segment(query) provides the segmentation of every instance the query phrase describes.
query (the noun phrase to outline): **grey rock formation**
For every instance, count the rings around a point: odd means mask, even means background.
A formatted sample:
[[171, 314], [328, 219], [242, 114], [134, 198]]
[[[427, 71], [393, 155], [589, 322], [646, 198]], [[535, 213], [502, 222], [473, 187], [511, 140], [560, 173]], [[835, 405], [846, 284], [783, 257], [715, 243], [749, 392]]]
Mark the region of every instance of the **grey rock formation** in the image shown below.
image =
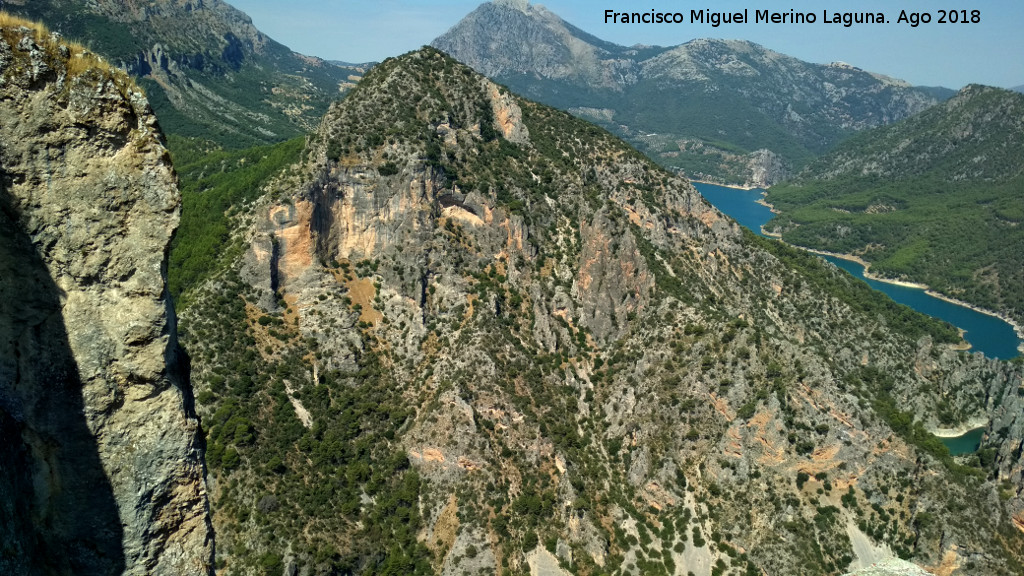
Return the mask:
[[1019, 529], [1024, 530], [1024, 457], [1024, 389], [1024, 381], [1019, 378], [999, 383], [1003, 386], [993, 386], [990, 398], [992, 418], [988, 427], [986, 440], [982, 446], [993, 450], [998, 472], [998, 479], [1002, 481], [1003, 497], [1011, 499], [1014, 523]]
[[178, 346], [174, 313], [165, 289], [166, 250], [179, 218], [180, 201], [174, 174], [154, 117], [143, 95], [126, 76], [74, 47], [25, 27], [4, 29], [0, 49], [0, 444], [0, 572], [7, 574], [209, 574], [213, 540], [209, 519], [198, 421], [194, 413], [186, 358]]
[[879, 563], [846, 575], [847, 576], [927, 576], [931, 573], [909, 562], [901, 560], [895, 559]]
[[777, 154], [767, 149], [759, 149], [748, 155], [750, 178], [745, 184], [749, 186], [766, 188], [784, 180], [790, 175], [788, 168], [782, 158]]

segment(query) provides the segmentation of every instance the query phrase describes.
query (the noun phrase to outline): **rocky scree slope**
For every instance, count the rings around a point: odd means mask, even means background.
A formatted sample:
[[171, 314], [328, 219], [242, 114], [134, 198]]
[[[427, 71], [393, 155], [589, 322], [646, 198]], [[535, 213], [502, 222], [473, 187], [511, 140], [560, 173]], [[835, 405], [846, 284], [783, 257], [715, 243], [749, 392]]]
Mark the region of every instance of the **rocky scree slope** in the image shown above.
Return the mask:
[[330, 102], [354, 84], [365, 70], [360, 67], [344, 67], [293, 52], [256, 29], [247, 15], [221, 0], [160, 0], [145, 2], [126, 2], [122, 0], [8, 0], [2, 4], [10, 12], [41, 21], [70, 38], [78, 39], [139, 79], [146, 90], [164, 129], [171, 134], [208, 139], [227, 147], [236, 148], [281, 141], [305, 133], [316, 126]]
[[207, 435], [219, 564], [225, 573], [510, 574], [533, 572], [589, 574], [838, 574], [895, 554], [948, 574], [1019, 574], [1024, 535], [1013, 522], [1021, 478], [969, 459], [954, 460], [925, 428], [985, 416], [1022, 385], [1020, 368], [955, 351], [956, 330], [877, 297], [869, 288], [810, 255], [752, 235], [711, 207], [688, 185], [596, 126], [514, 95], [432, 48], [380, 63], [344, 101], [333, 106], [301, 156], [234, 218], [239, 256], [229, 269], [190, 294], [182, 322]]
[[793, 244], [858, 255], [871, 263], [873, 273], [925, 283], [943, 293], [1008, 315], [1024, 324], [1024, 198], [1021, 193], [1024, 188], [1024, 94], [972, 84], [950, 100], [906, 121], [858, 135], [811, 165], [795, 179], [772, 189], [767, 199], [782, 213], [766, 226]]
[[641, 46], [625, 47], [594, 38], [541, 6], [518, 1], [485, 2], [431, 44], [519, 93], [598, 123], [621, 135], [660, 164], [683, 171], [690, 178], [766, 187], [786, 178], [794, 169], [856, 131], [897, 121], [928, 108], [953, 91], [922, 89], [842, 63], [823, 65], [804, 62], [746, 41], [699, 39], [674, 47]]
[[178, 346], [174, 314], [165, 290], [165, 253], [178, 219], [179, 199], [174, 174], [152, 113], [142, 93], [128, 78], [77, 46], [2, 14], [0, 20], [0, 444], [0, 571], [5, 574], [208, 574], [212, 563], [213, 536], [208, 514], [200, 436], [189, 385], [187, 361]]

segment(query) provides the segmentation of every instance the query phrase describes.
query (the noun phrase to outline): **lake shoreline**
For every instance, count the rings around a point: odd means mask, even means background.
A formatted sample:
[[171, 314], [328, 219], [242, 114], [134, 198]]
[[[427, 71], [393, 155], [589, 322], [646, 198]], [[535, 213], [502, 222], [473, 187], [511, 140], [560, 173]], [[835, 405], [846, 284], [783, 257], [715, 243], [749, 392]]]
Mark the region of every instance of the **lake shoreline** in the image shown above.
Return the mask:
[[903, 287], [923, 290], [927, 291], [931, 289], [925, 284], [886, 278], [870, 272], [871, 263], [866, 261], [855, 255], [827, 251], [792, 245], [813, 253], [825, 256], [829, 256], [845, 260], [854, 262], [864, 267], [863, 277], [873, 280]]
[[[765, 200], [765, 196], [767, 192], [764, 192], [761, 198], [756, 201], [756, 203], [766, 207], [774, 214], [782, 214], [776, 208]], [[762, 232], [763, 230], [763, 224], [762, 226]]]
[[969, 433], [981, 429], [986, 429], [989, 423], [987, 419], [982, 418], [970, 419], [962, 425], [955, 428], [938, 428], [928, 431], [933, 435], [939, 438], [958, 438], [964, 436]]
[[1018, 347], [1018, 351], [1024, 354], [1024, 327], [1013, 319], [1009, 317], [945, 295], [928, 287], [926, 294], [949, 303], [967, 308], [973, 311], [997, 318], [1009, 324], [1014, 330], [1018, 338], [1022, 340]]
[[[1013, 330], [1020, 342], [1017, 349], [1020, 353], [1024, 355], [1024, 325], [1019, 324], [1012, 318], [1008, 316], [941, 293], [926, 284], [892, 279], [877, 275], [870, 272], [871, 264], [856, 255], [832, 252], [795, 245], [787, 243], [787, 244], [820, 255], [833, 257], [857, 263], [864, 267], [863, 277], [873, 280], [903, 287], [923, 290], [925, 294], [954, 305], [960, 306], [982, 314], [997, 318], [1007, 323]], [[763, 224], [760, 229], [763, 235], [784, 241], [781, 233], [767, 232]], [[769, 208], [773, 214], [781, 214], [773, 205], [769, 203], [763, 197], [756, 202]], [[967, 349], [971, 348], [968, 344]]]
[[796, 246], [797, 247], [816, 254], [829, 256], [857, 263], [864, 266], [864, 277], [876, 281], [908, 288], [923, 290], [927, 295], [954, 305], [966, 308], [975, 312], [994, 317], [1006, 323], [1012, 328], [1020, 342], [1017, 348], [1024, 355], [1024, 327], [1010, 317], [946, 295], [935, 290], [926, 284], [898, 280], [886, 278], [870, 272], [870, 263], [855, 255], [843, 254]]
[[692, 179], [688, 179], [691, 183], [696, 183], [705, 184], [740, 190], [749, 191], [758, 189], [761, 187], [755, 186], [747, 187], [742, 185], [734, 184], [723, 184], [719, 182], [715, 182], [702, 180]]

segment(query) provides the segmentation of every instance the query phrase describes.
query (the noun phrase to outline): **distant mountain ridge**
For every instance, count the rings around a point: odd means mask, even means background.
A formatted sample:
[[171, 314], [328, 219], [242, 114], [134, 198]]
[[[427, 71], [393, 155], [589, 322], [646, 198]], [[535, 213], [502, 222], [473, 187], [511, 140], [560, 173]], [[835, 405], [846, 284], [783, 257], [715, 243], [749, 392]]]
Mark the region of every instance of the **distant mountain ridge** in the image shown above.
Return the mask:
[[626, 47], [603, 41], [573, 26], [545, 8], [519, 0], [502, 0], [483, 4], [431, 44], [524, 95], [570, 111], [618, 132], [650, 156], [695, 178], [707, 178], [736, 183], [763, 185], [775, 183], [787, 174], [786, 167], [798, 167], [856, 131], [893, 122], [922, 111], [953, 93], [943, 89], [918, 89], [902, 81], [874, 74], [844, 63], [825, 65], [807, 63], [746, 41], [699, 39], [674, 47]]
[[144, 4], [119, 0], [5, 0], [0, 7], [21, 16], [40, 21], [64, 35], [80, 41], [140, 79], [166, 132], [205, 138], [233, 148], [281, 141], [307, 132], [315, 126], [331, 102], [360, 78], [361, 70], [337, 66], [324, 60], [295, 53], [259, 31], [248, 16], [221, 0], [155, 0]]

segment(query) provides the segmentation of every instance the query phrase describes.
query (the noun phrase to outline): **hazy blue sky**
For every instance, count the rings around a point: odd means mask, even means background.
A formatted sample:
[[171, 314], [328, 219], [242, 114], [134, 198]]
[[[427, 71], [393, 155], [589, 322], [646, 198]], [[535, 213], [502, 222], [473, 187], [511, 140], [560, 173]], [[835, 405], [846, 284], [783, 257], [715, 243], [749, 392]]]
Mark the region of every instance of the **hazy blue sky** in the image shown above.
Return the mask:
[[[1024, 84], [1024, 3], [1019, 0], [794, 0], [784, 3], [766, 0], [687, 2], [680, 0], [623, 0], [600, 3], [589, 0], [551, 0], [541, 3], [567, 21], [600, 38], [625, 45], [644, 44], [671, 46], [701, 37], [746, 39], [806, 61], [824, 63], [840, 60], [868, 70], [900, 78], [919, 85], [941, 85], [956, 89], [971, 82], [1007, 87]], [[226, 0], [250, 15], [259, 29], [296, 51], [325, 58], [355, 62], [378, 61], [428, 44], [480, 4], [478, 0], [288, 0]], [[689, 14], [691, 9], [710, 8], [721, 12], [748, 9], [752, 20], [755, 9], [813, 11], [819, 22], [809, 25], [755, 24], [723, 25], [717, 28], [708, 25], [604, 24], [604, 10], [647, 12], [651, 9]], [[855, 25], [851, 27], [823, 23], [822, 12], [883, 12], [893, 23], [882, 25]], [[935, 24], [938, 8], [958, 8], [981, 11], [981, 24]], [[933, 23], [913, 28], [896, 22], [901, 10], [933, 13]]]

